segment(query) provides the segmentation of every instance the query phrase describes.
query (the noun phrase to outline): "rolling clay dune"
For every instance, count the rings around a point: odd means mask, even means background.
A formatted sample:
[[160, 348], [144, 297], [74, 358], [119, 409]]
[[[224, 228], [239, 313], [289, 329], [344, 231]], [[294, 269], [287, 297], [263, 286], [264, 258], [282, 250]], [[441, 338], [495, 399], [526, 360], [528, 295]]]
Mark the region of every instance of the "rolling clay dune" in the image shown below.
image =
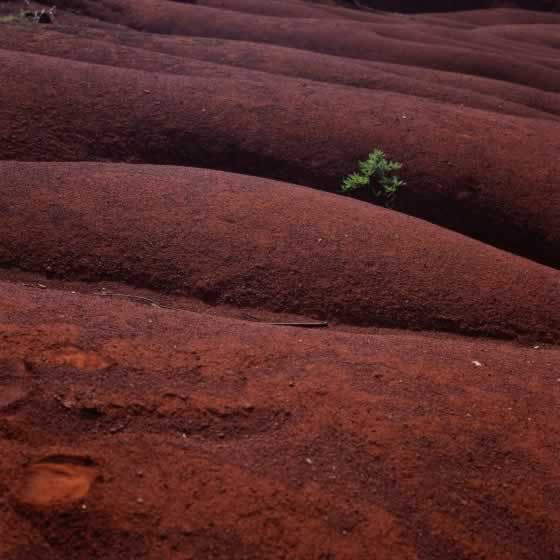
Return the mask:
[[[559, 267], [559, 207], [556, 173], [560, 171], [560, 128], [555, 119], [526, 119], [449, 105], [396, 93], [343, 87], [314, 81], [287, 80], [262, 73], [252, 79], [216, 78], [153, 73], [11, 51], [0, 51], [4, 84], [1, 92], [3, 132], [2, 152], [6, 159], [43, 160], [108, 160], [201, 166], [278, 179], [328, 190], [337, 190], [341, 178], [378, 143], [392, 156], [406, 162], [404, 175], [409, 185], [399, 204], [401, 210], [554, 267]], [[41, 111], [33, 110], [35, 99], [40, 99]], [[479, 141], [481, 132], [486, 140], [482, 146]]]
[[[327, 0], [60, 0], [54, 22], [46, 26], [18, 15], [23, 2], [0, 1], [0, 560], [184, 560], [550, 560], [560, 557], [559, 408], [560, 366], [560, 7], [554, 1], [505, 3], [390, 0], [331, 1]], [[342, 180], [377, 147], [404, 166], [398, 173], [405, 183], [388, 209], [364, 190], [353, 197], [341, 194]]]
[[291, 185], [251, 177], [198, 169], [143, 165], [18, 163], [0, 163], [0, 210], [4, 217], [0, 230], [0, 264], [66, 279], [119, 281], [134, 286], [194, 296], [215, 304], [224, 303], [306, 315], [359, 325], [457, 331], [505, 337], [527, 336], [560, 343], [560, 272], [502, 252], [426, 222], [368, 204]]

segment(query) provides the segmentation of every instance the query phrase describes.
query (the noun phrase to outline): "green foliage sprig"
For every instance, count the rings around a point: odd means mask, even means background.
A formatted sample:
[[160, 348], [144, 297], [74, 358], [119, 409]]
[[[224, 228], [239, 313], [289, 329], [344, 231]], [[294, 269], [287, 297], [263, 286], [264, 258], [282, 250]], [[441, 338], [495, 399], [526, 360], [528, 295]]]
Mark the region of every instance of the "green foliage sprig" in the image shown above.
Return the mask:
[[396, 175], [394, 173], [402, 168], [402, 164], [398, 162], [387, 160], [384, 152], [376, 148], [369, 156], [367, 160], [359, 162], [359, 172], [347, 176], [343, 181], [341, 192], [348, 194], [360, 189], [368, 188], [372, 195], [385, 206], [391, 206], [397, 193], [406, 183]]

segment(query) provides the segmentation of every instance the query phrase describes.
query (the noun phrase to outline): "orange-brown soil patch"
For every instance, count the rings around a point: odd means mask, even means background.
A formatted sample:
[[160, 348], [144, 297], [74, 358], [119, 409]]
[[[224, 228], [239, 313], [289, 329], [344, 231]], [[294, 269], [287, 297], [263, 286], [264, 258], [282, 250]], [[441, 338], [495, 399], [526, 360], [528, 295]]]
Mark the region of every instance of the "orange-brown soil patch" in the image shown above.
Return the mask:
[[[553, 558], [560, 547], [559, 488], [556, 474], [558, 372], [560, 357], [557, 349], [533, 348], [480, 340], [400, 334], [378, 335], [306, 331], [214, 318], [183, 311], [150, 308], [139, 304], [1, 283], [0, 360], [4, 371], [20, 370], [16, 356], [24, 349], [33, 391], [10, 412], [0, 412], [1, 453], [0, 520], [2, 558], [135, 558], [328, 558], [393, 558]], [[64, 353], [69, 336], [81, 347], [111, 362], [111, 368], [85, 371], [74, 364], [41, 361], [46, 350]], [[23, 340], [13, 334], [24, 328], [30, 335]]]
[[[0, 560], [281, 560], [547, 560], [560, 557], [559, 410], [560, 372], [560, 14], [511, 9], [405, 15], [374, 10], [348, 9], [333, 0], [57, 0], [58, 14], [53, 26], [0, 19]], [[377, 146], [404, 164], [401, 175], [407, 183], [391, 210], [339, 195], [341, 180]], [[0, 16], [17, 13], [21, 3], [0, 1]]]

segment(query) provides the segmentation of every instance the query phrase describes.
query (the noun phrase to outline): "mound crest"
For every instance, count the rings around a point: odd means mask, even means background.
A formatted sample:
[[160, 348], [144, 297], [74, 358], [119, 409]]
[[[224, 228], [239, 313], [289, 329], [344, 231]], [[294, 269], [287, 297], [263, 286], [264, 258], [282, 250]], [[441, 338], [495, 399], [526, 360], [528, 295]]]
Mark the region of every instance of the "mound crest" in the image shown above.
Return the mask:
[[297, 186], [234, 174], [188, 168], [103, 164], [23, 163], [0, 163], [0, 206], [5, 210], [0, 229], [0, 264], [68, 279], [111, 280], [199, 297], [210, 303], [223, 303], [303, 314], [355, 324], [441, 330], [506, 337], [527, 336], [560, 341], [560, 273], [416, 219], [361, 202]]
[[[80, 62], [13, 51], [0, 51], [1, 105], [0, 125], [6, 140], [0, 148], [0, 158], [30, 160], [105, 160], [144, 163], [193, 165], [289, 181], [332, 191], [376, 145], [405, 165], [403, 177], [409, 185], [399, 202], [398, 209], [554, 267], [560, 267], [560, 200], [555, 177], [560, 176], [560, 126], [557, 120], [528, 119], [447, 105], [407, 95], [284, 78], [261, 72], [255, 81], [244, 79], [171, 75]], [[41, 111], [34, 110], [38, 96], [41, 100]]]

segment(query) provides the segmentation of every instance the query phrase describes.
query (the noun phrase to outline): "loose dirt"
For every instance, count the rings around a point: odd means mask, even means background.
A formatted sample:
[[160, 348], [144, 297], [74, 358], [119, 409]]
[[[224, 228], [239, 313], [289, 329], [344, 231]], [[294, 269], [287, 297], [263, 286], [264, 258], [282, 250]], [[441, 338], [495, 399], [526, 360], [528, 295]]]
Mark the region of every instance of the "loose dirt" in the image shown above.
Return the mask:
[[[60, 0], [54, 25], [0, 22], [0, 556], [1, 560], [182, 559], [546, 560], [560, 557], [559, 409], [560, 387], [560, 13], [510, 9], [408, 14], [346, 8], [338, 2], [290, 0], [134, 0]], [[402, 163], [405, 186], [392, 210], [340, 195], [341, 180], [377, 146]], [[0, 15], [17, 13], [18, 2], [0, 2]], [[407, 10], [412, 2], [392, 3]]]

